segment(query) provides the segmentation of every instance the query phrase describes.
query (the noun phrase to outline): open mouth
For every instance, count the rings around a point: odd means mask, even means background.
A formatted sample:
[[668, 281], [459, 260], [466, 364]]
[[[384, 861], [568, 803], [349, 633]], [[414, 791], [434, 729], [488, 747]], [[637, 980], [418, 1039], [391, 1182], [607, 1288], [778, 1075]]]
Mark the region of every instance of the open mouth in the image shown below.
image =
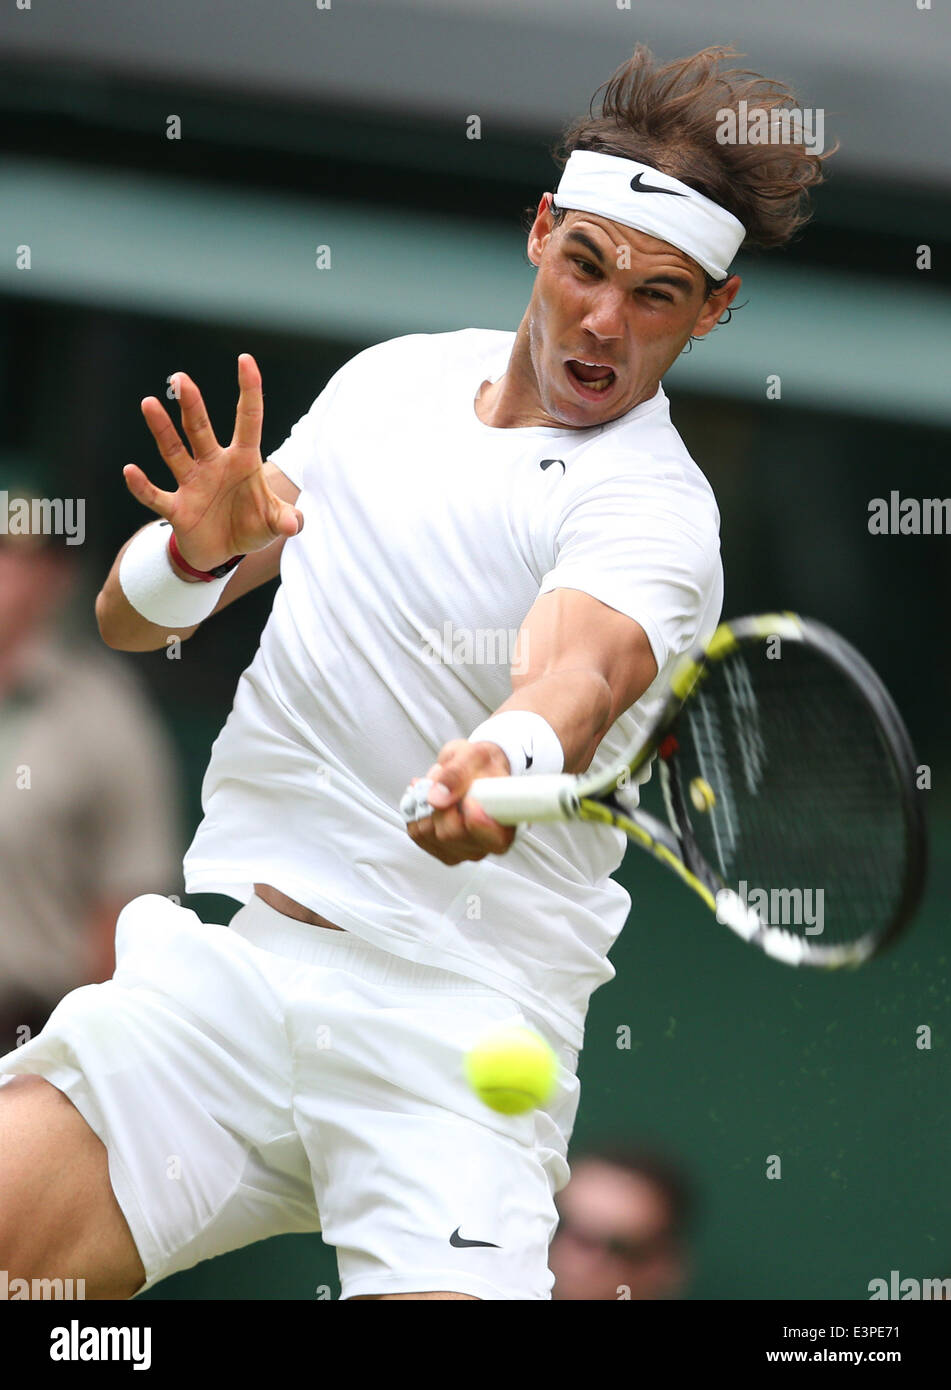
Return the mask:
[[589, 362], [577, 359], [568, 359], [565, 364], [567, 373], [579, 394], [588, 399], [597, 399], [608, 393], [616, 380], [616, 373], [609, 365]]

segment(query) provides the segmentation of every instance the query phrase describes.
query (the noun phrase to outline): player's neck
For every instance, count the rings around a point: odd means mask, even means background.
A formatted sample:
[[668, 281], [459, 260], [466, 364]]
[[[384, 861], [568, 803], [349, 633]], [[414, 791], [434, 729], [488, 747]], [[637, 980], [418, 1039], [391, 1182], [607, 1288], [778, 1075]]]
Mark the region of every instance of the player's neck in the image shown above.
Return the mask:
[[482, 423], [490, 427], [499, 429], [555, 425], [547, 418], [539, 403], [532, 409], [522, 394], [513, 392], [507, 384], [508, 372], [494, 383], [487, 379], [481, 384], [474, 401], [475, 413]]

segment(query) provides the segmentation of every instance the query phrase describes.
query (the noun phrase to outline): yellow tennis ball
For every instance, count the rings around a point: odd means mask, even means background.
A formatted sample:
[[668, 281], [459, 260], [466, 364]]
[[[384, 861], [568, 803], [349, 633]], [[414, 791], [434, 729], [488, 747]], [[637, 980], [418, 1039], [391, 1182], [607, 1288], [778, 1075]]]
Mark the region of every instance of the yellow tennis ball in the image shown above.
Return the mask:
[[690, 784], [690, 795], [693, 806], [698, 812], [707, 812], [716, 804], [715, 794], [707, 781], [700, 776], [692, 780]]
[[553, 1091], [557, 1074], [557, 1060], [549, 1044], [534, 1030], [521, 1026], [503, 1026], [488, 1032], [466, 1055], [464, 1061], [465, 1074], [471, 1087], [486, 1105], [501, 1113], [511, 1115], [524, 1113], [545, 1103]]

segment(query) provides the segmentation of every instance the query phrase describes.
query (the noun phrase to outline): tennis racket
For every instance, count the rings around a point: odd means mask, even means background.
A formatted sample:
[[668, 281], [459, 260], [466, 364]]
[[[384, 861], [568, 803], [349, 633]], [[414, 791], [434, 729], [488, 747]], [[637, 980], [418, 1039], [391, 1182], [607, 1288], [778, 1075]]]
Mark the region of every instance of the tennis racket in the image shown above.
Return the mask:
[[[467, 793], [501, 824], [579, 820], [617, 827], [679, 877], [737, 935], [787, 965], [833, 968], [858, 965], [882, 951], [911, 921], [923, 889], [926, 867], [926, 834], [912, 746], [897, 709], [875, 671], [845, 640], [817, 622], [788, 614], [747, 617], [721, 624], [709, 642], [679, 663], [662, 710], [648, 736], [607, 773], [477, 779]], [[632, 806], [628, 788], [655, 757], [668, 823]]]

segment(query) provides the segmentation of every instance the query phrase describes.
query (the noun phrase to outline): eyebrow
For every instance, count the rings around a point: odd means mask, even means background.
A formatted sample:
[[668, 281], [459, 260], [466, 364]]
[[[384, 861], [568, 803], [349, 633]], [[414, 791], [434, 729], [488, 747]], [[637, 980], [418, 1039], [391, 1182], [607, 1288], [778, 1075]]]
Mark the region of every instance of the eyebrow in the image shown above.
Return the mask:
[[597, 262], [602, 265], [604, 264], [604, 258], [600, 249], [594, 241], [582, 232], [573, 230], [567, 232], [565, 236], [565, 241], [572, 241], [580, 244], [587, 248]]
[[[564, 240], [575, 242], [585, 247], [600, 266], [605, 266], [605, 259], [600, 249], [594, 241], [584, 233], [580, 231], [571, 230], [566, 233]], [[694, 287], [692, 281], [685, 276], [665, 275], [656, 275], [642, 282], [646, 285], [664, 284], [681, 290], [687, 294], [691, 293]]]

